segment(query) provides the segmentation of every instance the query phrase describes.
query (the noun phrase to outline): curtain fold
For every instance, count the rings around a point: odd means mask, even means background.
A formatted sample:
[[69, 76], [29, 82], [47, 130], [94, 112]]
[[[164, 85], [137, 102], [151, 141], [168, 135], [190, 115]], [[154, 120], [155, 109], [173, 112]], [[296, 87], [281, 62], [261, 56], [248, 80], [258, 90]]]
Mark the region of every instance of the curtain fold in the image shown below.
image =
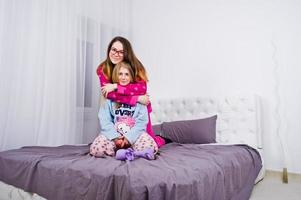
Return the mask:
[[[48, 1], [16, 1], [1, 1], [1, 31], [0, 35], [1, 47], [0, 57], [1, 69], [1, 112], [0, 116], [1, 122], [0, 126], [1, 150], [19, 147], [26, 145], [55, 145], [81, 143], [82, 135], [75, 131], [77, 115], [82, 115], [77, 112], [76, 99], [76, 81], [84, 81], [76, 78], [76, 46], [75, 42], [79, 35], [76, 20], [77, 14], [80, 8], [79, 1], [60, 1], [56, 0]], [[86, 68], [83, 64], [80, 68]]]
[[106, 56], [106, 49], [109, 42], [115, 35], [121, 35], [129, 38], [130, 32], [130, 1], [116, 0], [109, 1], [105, 0], [93, 0], [89, 1], [77, 0], [0, 0], [0, 7], [0, 119], [0, 151], [24, 146], [37, 145], [53, 146], [67, 144], [90, 143], [98, 133], [99, 125], [97, 116], [99, 92], [99, 81], [95, 72], [98, 65]]

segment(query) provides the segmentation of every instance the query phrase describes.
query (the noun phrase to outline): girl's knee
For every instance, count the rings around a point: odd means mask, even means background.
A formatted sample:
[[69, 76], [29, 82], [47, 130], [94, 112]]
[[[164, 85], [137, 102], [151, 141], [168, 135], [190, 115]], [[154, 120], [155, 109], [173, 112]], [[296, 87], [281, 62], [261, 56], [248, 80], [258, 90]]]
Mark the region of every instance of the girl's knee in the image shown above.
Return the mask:
[[115, 150], [114, 143], [105, 137], [106, 136], [100, 135], [94, 140], [90, 147], [90, 153], [92, 156], [99, 157], [104, 157], [105, 155], [114, 156], [115, 152]]
[[93, 149], [95, 148], [91, 148], [90, 151], [90, 155], [96, 157], [104, 157], [105, 155], [106, 154], [102, 151], [99, 151], [97, 148]]
[[137, 140], [134, 144], [133, 147], [134, 150], [137, 151], [142, 151], [150, 148], [154, 150], [154, 153], [157, 153], [158, 151], [158, 147], [156, 143], [153, 138], [146, 133], [143, 133]]

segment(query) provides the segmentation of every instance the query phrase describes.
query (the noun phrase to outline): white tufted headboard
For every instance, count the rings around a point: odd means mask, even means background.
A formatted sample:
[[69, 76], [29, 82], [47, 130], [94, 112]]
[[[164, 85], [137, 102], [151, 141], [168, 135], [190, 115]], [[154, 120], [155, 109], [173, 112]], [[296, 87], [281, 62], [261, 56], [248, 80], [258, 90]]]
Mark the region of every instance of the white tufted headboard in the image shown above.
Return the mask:
[[260, 104], [258, 96], [252, 96], [250, 97], [242, 97], [220, 98], [201, 98], [203, 97], [189, 98], [164, 99], [153, 101], [152, 104], [153, 111], [151, 115], [152, 123], [156, 124], [164, 122], [179, 120], [195, 119], [207, 117], [218, 114], [216, 132], [217, 133], [216, 138], [218, 143], [235, 144], [240, 143], [247, 144], [257, 149], [262, 149], [260, 119]]

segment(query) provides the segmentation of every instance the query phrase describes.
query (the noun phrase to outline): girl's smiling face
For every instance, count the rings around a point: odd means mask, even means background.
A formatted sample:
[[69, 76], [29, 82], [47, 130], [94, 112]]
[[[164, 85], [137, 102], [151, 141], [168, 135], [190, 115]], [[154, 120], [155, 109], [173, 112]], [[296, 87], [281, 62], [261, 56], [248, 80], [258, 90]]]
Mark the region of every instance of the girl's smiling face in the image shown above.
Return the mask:
[[110, 50], [109, 57], [111, 61], [114, 65], [119, 63], [123, 61], [124, 57], [124, 51], [122, 43], [118, 41], [117, 41], [113, 43]]
[[131, 82], [132, 78], [130, 73], [128, 69], [124, 67], [121, 67], [118, 73], [119, 84], [123, 86], [129, 84]]

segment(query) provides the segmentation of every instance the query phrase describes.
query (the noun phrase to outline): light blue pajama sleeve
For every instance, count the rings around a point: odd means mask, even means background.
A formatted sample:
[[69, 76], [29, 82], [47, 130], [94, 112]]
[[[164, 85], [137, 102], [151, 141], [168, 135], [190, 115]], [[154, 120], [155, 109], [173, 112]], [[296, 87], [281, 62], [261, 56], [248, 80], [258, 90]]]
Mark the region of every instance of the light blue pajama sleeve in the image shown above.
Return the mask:
[[111, 113], [112, 105], [111, 106], [111, 101], [107, 100], [104, 105], [101, 105], [99, 111], [98, 116], [100, 124], [100, 133], [105, 136], [110, 140], [114, 139], [120, 136], [120, 135], [116, 130], [115, 126], [114, 125], [114, 118]]

